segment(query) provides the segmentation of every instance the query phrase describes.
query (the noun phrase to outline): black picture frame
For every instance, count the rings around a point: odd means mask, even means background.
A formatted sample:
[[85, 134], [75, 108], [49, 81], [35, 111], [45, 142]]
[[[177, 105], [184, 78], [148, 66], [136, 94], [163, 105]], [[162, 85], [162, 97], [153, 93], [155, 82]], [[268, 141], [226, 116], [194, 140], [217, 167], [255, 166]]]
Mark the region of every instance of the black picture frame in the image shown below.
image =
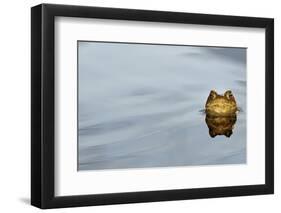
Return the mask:
[[[265, 18], [200, 14], [157, 11], [122, 9], [95, 7], [42, 4], [31, 8], [31, 204], [42, 209], [51, 208], [84, 206], [114, 204], [147, 202], [177, 200], [204, 198], [215, 198], [220, 197], [270, 194], [274, 193], [274, 19]], [[265, 154], [265, 184], [258, 185], [232, 186], [205, 188], [152, 191], [122, 193], [102, 194], [63, 196], [56, 197], [54, 194], [55, 184], [54, 155], [55, 145], [55, 114], [54, 55], [54, 18], [59, 16], [109, 19], [154, 22], [191, 24], [244, 27], [259, 28], [264, 28], [266, 33], [265, 66], [266, 103]]]

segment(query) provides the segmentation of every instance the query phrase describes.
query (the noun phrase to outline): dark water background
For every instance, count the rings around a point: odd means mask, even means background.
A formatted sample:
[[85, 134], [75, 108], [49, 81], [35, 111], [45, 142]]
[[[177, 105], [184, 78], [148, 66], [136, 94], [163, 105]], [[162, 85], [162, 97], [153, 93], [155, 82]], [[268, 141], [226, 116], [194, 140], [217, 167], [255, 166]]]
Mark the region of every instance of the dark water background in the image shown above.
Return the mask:
[[[153, 45], [92, 42], [78, 42], [79, 54], [78, 64], [79, 84], [78, 102], [79, 106], [78, 117], [79, 132], [78, 141], [78, 170], [114, 169], [129, 168], [164, 167], [227, 164], [239, 164], [246, 163], [246, 48], [226, 48], [183, 46]], [[228, 89], [232, 91], [241, 110], [237, 116], [237, 121], [231, 137], [219, 136], [210, 138], [205, 120], [205, 115], [202, 111], [210, 91], [213, 89], [222, 94]]]

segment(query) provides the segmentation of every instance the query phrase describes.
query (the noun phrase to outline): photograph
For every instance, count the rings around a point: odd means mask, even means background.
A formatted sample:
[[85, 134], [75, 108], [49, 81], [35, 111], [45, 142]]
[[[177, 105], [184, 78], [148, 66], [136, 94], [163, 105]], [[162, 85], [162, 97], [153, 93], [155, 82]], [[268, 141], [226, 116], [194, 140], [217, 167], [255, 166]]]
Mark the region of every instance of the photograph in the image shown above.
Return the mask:
[[218, 165], [241, 164], [247, 164], [247, 102], [247, 47], [200, 46], [180, 44], [134, 43], [102, 41], [90, 41], [78, 40], [77, 45], [77, 82], [78, 86], [77, 99], [78, 154], [77, 163], [78, 171], [116, 169], [130, 169]]

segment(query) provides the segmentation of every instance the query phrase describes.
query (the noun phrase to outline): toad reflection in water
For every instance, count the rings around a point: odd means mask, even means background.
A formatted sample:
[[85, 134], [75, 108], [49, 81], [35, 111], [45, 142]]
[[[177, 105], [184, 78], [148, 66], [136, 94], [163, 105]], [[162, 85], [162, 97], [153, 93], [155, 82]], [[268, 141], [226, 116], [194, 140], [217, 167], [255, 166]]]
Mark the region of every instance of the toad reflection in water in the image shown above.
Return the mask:
[[225, 135], [226, 137], [230, 137], [233, 132], [235, 122], [236, 124], [237, 117], [236, 113], [238, 109], [235, 99], [231, 91], [229, 90], [224, 93], [224, 95], [219, 95], [216, 91], [212, 90], [210, 93], [205, 106], [206, 117], [205, 120], [207, 125], [209, 129], [209, 134], [212, 138], [218, 135]]

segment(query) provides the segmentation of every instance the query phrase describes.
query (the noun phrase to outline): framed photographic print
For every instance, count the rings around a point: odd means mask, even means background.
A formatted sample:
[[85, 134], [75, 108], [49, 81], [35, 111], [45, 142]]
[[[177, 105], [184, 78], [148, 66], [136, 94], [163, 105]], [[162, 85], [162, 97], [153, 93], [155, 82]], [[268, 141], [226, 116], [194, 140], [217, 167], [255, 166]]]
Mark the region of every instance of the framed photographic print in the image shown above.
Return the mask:
[[31, 69], [32, 83], [31, 196], [32, 205], [42, 208], [52, 208], [190, 199], [249, 195], [272, 194], [274, 190], [274, 149], [274, 19], [265, 18], [229, 16], [95, 7], [42, 4], [31, 8], [31, 20], [32, 58]]

